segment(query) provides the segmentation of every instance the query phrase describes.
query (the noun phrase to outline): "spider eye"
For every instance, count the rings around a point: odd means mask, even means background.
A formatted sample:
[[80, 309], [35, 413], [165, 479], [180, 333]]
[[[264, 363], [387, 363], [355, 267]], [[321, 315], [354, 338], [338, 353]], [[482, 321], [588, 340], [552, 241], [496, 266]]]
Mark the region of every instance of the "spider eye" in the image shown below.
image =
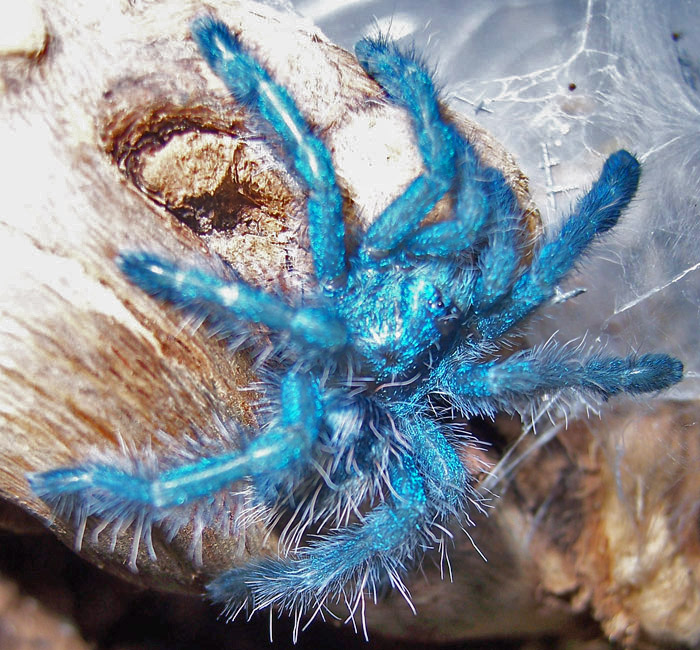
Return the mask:
[[438, 288], [432, 287], [433, 295], [428, 299], [427, 304], [430, 311], [438, 315], [442, 315], [446, 314], [449, 309], [448, 306], [442, 296], [442, 295]]

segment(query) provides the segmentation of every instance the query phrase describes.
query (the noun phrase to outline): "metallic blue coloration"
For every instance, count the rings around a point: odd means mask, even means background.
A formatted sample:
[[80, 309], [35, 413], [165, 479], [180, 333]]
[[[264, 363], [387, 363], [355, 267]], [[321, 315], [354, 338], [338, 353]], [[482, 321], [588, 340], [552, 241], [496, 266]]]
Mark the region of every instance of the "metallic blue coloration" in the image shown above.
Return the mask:
[[502, 299], [495, 311], [489, 303], [486, 310], [479, 304], [478, 311], [486, 314], [476, 322], [477, 329], [485, 338], [493, 339], [503, 335], [536, 308], [553, 297], [556, 287], [598, 235], [610, 230], [616, 224], [621, 212], [633, 197], [638, 185], [641, 169], [637, 160], [628, 151], [620, 150], [609, 157], [605, 163], [601, 175], [589, 192], [580, 199], [573, 214], [566, 220], [558, 234], [545, 243], [534, 257], [530, 267], [515, 283], [509, 296]]
[[397, 198], [371, 226], [363, 239], [361, 258], [365, 265], [373, 259], [389, 258], [410, 236], [415, 234], [421, 222], [443, 195], [450, 189], [457, 171], [456, 162], [457, 154], [472, 148], [460, 136], [454, 126], [442, 120], [440, 107], [429, 73], [415, 60], [401, 53], [394, 45], [382, 40], [365, 39], [356, 45], [356, 55], [362, 66], [383, 88], [391, 99], [410, 113], [417, 136], [417, 143], [427, 172], [414, 180], [404, 193]]
[[309, 236], [314, 248], [326, 250], [326, 254], [316, 259], [318, 277], [323, 286], [332, 286], [344, 276], [346, 264], [344, 236], [345, 230], [342, 215], [342, 198], [336, 182], [333, 164], [329, 153], [322, 141], [315, 137], [285, 88], [274, 83], [265, 69], [243, 49], [237, 36], [233, 34], [221, 23], [204, 18], [193, 22], [192, 33], [202, 54], [213, 70], [225, 83], [234, 97], [267, 123], [282, 141], [301, 180], [306, 184], [308, 191]]
[[[523, 410], [547, 392], [567, 391], [600, 397], [660, 391], [682, 380], [682, 363], [662, 353], [618, 358], [595, 355], [585, 358], [566, 347], [546, 346], [504, 356], [494, 343], [555, 294], [559, 284], [596, 238], [614, 226], [638, 186], [639, 164], [631, 154], [620, 150], [606, 161], [601, 176], [557, 233], [533, 251], [528, 264], [519, 203], [500, 172], [481, 165], [470, 144], [444, 116], [430, 75], [420, 62], [384, 40], [366, 40], [357, 45], [358, 60], [412, 119], [425, 170], [373, 223], [354, 248], [346, 249], [341, 199], [328, 149], [312, 132], [289, 95], [221, 23], [206, 17], [193, 23], [193, 35], [204, 57], [237, 99], [279, 139], [308, 195], [309, 239], [319, 287], [312, 305], [291, 305], [234, 277], [221, 277], [201, 268], [184, 267], [148, 252], [122, 253], [117, 264], [132, 282], [150, 294], [203, 318], [215, 333], [240, 343], [241, 337], [255, 341], [249, 325], [264, 329], [277, 348], [261, 365], [261, 431], [222, 430], [223, 443], [202, 442], [196, 453], [169, 459], [101, 459], [28, 477], [35, 492], [63, 514], [73, 513], [81, 524], [92, 514], [121, 528], [136, 522], [135, 544], [150, 541], [150, 525], [163, 525], [172, 535], [195, 519], [196, 529], [231, 518], [218, 504], [230, 496], [231, 485], [246, 480], [257, 502], [269, 508], [271, 524], [285, 521], [286, 553], [226, 571], [208, 587], [212, 600], [225, 603], [230, 613], [273, 606], [296, 614], [321, 611], [328, 599], [343, 600], [353, 614], [364, 596], [388, 582], [410, 598], [401, 578], [426, 548], [441, 544], [446, 519], [464, 520], [470, 503], [479, 508], [479, 498], [459, 453], [468, 453], [469, 437], [456, 431], [449, 417], [453, 407], [467, 415]], [[452, 219], [423, 225], [424, 217], [447, 191], [455, 194]], [[304, 533], [311, 527], [322, 535], [309, 542]]]

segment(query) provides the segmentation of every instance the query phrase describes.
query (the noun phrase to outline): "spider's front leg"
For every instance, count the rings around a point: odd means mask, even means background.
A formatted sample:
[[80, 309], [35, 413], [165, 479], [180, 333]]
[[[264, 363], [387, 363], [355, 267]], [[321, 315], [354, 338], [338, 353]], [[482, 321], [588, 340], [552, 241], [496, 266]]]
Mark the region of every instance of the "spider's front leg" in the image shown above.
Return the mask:
[[194, 266], [184, 267], [148, 252], [123, 253], [118, 260], [121, 270], [132, 282], [151, 295], [168, 302], [183, 311], [205, 319], [210, 332], [233, 341], [250, 333], [245, 324], [261, 324], [278, 333], [285, 333], [301, 345], [309, 346], [318, 351], [322, 350], [332, 352], [343, 348], [348, 343], [348, 334], [345, 325], [329, 311], [320, 308], [308, 307], [294, 308], [273, 295], [251, 287], [241, 280], [226, 278]]
[[[498, 267], [499, 277], [509, 277], [521, 258], [517, 240], [513, 233], [520, 225], [521, 211], [511, 189], [500, 171], [482, 166], [472, 146], [445, 116], [431, 74], [415, 56], [403, 52], [394, 44], [380, 37], [361, 41], [355, 46], [357, 58], [368, 74], [380, 84], [392, 102], [406, 110], [411, 118], [425, 172], [416, 178], [400, 196], [396, 198], [372, 224], [365, 235], [360, 252], [360, 259], [365, 266], [384, 260], [391, 262], [398, 255], [447, 259], [475, 244], [496, 214], [501, 216], [492, 235], [500, 252], [493, 265]], [[438, 223], [422, 224], [439, 199], [452, 188], [455, 194], [452, 218]]]
[[361, 40], [355, 47], [357, 58], [367, 73], [379, 83], [393, 102], [406, 109], [412, 120], [418, 146], [425, 168], [425, 173], [413, 180], [406, 190], [389, 205], [370, 227], [362, 243], [361, 258], [367, 263], [387, 258], [413, 235], [422, 221], [451, 186], [455, 177], [457, 157], [465, 150], [465, 143], [453, 125], [443, 120], [436, 90], [429, 72], [414, 58], [403, 53], [393, 44], [381, 38]]
[[245, 50], [236, 34], [231, 33], [226, 25], [210, 17], [204, 17], [193, 22], [192, 33], [201, 53], [235, 98], [268, 124], [280, 139], [298, 174], [306, 185], [308, 193], [307, 203], [310, 244], [320, 285], [330, 291], [344, 286], [347, 267], [342, 199], [336, 180], [331, 156], [324, 143], [314, 135], [291, 97], [284, 87], [274, 82], [267, 71]]

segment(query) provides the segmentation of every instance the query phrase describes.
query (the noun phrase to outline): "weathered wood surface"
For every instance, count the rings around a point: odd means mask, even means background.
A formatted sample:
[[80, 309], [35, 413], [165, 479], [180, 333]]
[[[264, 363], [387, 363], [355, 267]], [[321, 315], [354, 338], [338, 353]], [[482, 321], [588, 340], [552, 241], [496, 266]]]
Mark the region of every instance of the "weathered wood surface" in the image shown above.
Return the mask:
[[[217, 267], [213, 250], [225, 257], [252, 283], [296, 295], [308, 281], [310, 262], [304, 243], [303, 196], [278, 159], [198, 56], [188, 33], [191, 17], [211, 6], [192, 1], [132, 2], [27, 2], [27, 19], [0, 39], [0, 154], [3, 162], [0, 236], [0, 494], [48, 524], [51, 513], [29, 492], [25, 473], [77, 462], [94, 446], [165, 446], [195, 429], [217, 436], [212, 414], [255, 425], [248, 386], [254, 377], [247, 356], [234, 354], [125, 282], [113, 262], [118, 250], [147, 249]], [[396, 596], [366, 610], [369, 628], [399, 637], [432, 641], [481, 637], [572, 634], [582, 614], [592, 614], [607, 635], [629, 645], [664, 641], [700, 642], [700, 564], [698, 560], [698, 427], [694, 405], [637, 405], [588, 423], [574, 423], [555, 442], [533, 454], [510, 480], [497, 485], [492, 515], [470, 530], [487, 564], [459, 530], [450, 556], [454, 582], [442, 581], [430, 559], [410, 584], [418, 616]], [[330, 44], [313, 26], [259, 5], [231, 1], [216, 3], [216, 13], [244, 37], [288, 89], [330, 147], [346, 192], [349, 224], [371, 220], [421, 169], [405, 116], [388, 106], [348, 53]], [[157, 562], [141, 554], [137, 576], [125, 567], [131, 544], [127, 530], [112, 552], [107, 534], [94, 541], [87, 532], [81, 553], [90, 560], [143, 585], [197, 592], [209, 575], [261, 553], [274, 551], [275, 537], [253, 524], [241, 537], [226, 540], [207, 532], [203, 566], [191, 561], [187, 533], [171, 541], [156, 538]], [[526, 200], [525, 181], [511, 160], [475, 126], [465, 125], [490, 160], [499, 160]], [[506, 421], [485, 459], [495, 464], [518, 428]], [[73, 528], [58, 519], [51, 530], [72, 545]]]

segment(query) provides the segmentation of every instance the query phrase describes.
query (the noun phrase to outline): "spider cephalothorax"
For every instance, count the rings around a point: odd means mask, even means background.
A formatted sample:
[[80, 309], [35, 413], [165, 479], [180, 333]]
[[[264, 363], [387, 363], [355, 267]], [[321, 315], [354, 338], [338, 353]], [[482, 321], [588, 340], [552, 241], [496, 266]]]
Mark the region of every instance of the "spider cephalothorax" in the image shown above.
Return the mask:
[[[342, 200], [328, 148], [310, 129], [290, 96], [246, 50], [224, 25], [209, 17], [195, 21], [192, 34], [209, 65], [279, 142], [308, 197], [308, 232], [318, 289], [308, 302], [294, 305], [246, 284], [232, 273], [224, 277], [202, 267], [180, 265], [149, 252], [123, 252], [117, 261], [122, 271], [141, 289], [205, 320], [216, 334], [256, 347], [252, 331], [263, 329], [275, 346], [260, 367], [260, 431], [222, 430], [232, 443], [200, 441], [196, 459], [94, 458], [79, 466], [30, 476], [33, 491], [64, 513], [73, 513], [80, 522], [93, 515], [122, 529], [134, 522], [135, 540], [150, 543], [150, 526], [164, 525], [174, 534], [196, 516], [199, 528], [231, 517], [224, 505], [237, 499], [231, 493], [243, 480], [252, 493], [237, 508], [246, 516], [259, 505], [266, 507], [271, 521], [285, 521], [286, 553], [227, 570], [208, 587], [210, 596], [235, 611], [275, 606], [294, 612], [321, 611], [327, 599], [345, 600], [352, 613], [363, 595], [388, 582], [408, 596], [401, 577], [426, 548], [440, 543], [445, 519], [464, 517], [468, 506], [480, 502], [459, 452], [468, 453], [467, 436], [459, 436], [450, 419], [456, 409], [466, 416], [522, 409], [552, 390], [591, 394], [604, 399], [618, 393], [636, 394], [661, 390], [681, 380], [682, 363], [662, 353], [618, 358], [550, 345], [500, 357], [500, 342], [519, 322], [555, 296], [559, 284], [596, 237], [613, 227], [636, 191], [640, 168], [632, 154], [619, 150], [606, 161], [601, 175], [561, 228], [525, 255], [528, 238], [521, 235], [521, 209], [500, 172], [482, 165], [468, 142], [444, 116], [430, 75], [422, 64], [383, 39], [363, 40], [357, 47], [358, 60], [394, 103], [408, 111], [425, 169], [347, 249]], [[452, 193], [452, 218], [435, 222], [425, 218], [446, 193]], [[303, 534], [310, 526], [324, 534], [310, 541]]]

